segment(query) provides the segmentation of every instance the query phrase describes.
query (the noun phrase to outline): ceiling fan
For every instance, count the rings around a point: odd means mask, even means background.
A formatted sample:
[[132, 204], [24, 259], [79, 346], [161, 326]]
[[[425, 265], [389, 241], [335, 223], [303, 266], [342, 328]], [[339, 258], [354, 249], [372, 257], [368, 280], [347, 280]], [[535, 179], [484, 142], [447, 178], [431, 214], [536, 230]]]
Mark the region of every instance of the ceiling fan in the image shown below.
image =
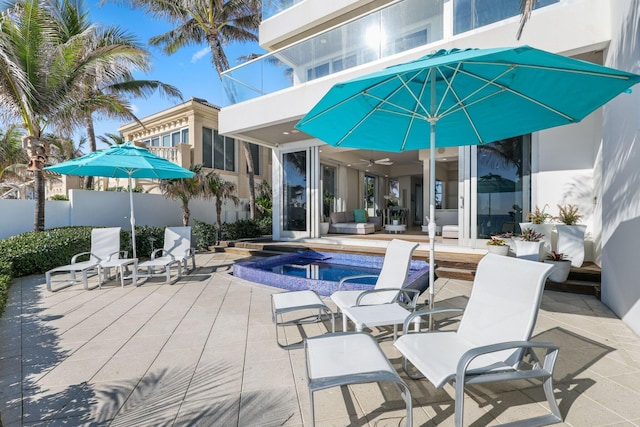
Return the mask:
[[361, 163], [367, 163], [367, 167], [371, 167], [374, 165], [392, 165], [393, 163], [394, 162], [389, 159], [391, 158], [383, 158], [378, 160], [372, 159], [360, 159]]

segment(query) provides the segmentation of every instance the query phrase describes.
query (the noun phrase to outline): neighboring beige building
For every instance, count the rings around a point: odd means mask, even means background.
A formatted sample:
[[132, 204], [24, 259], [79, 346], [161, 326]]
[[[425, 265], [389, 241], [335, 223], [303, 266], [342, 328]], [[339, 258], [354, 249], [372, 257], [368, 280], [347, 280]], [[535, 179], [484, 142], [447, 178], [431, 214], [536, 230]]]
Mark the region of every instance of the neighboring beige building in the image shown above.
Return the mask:
[[[138, 145], [148, 147], [151, 152], [187, 168], [195, 164], [201, 164], [209, 170], [213, 170], [218, 173], [226, 180], [236, 184], [238, 198], [248, 199], [249, 193], [246, 158], [240, 141], [218, 134], [218, 115], [220, 108], [202, 99], [193, 97], [187, 101], [170, 108], [140, 119], [142, 124], [135, 122], [120, 126], [118, 131], [122, 133], [126, 141], [132, 141]], [[271, 149], [254, 144], [250, 144], [253, 157], [256, 187], [262, 180], [271, 180]], [[136, 185], [143, 187], [145, 191], [158, 192], [157, 185], [146, 180], [137, 180]], [[128, 185], [121, 180], [117, 185]], [[114, 186], [113, 181], [107, 185]]]

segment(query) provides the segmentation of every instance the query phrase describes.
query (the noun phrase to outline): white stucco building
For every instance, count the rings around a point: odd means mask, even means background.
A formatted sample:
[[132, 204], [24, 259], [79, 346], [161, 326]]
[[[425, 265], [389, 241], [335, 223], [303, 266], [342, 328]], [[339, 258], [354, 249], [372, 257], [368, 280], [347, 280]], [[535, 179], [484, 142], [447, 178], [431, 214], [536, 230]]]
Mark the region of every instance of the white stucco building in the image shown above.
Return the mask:
[[[640, 152], [636, 146], [640, 135], [640, 87], [621, 95], [577, 124], [534, 133], [484, 148], [468, 147], [399, 153], [336, 149], [295, 130], [294, 126], [335, 83], [429, 54], [440, 49], [526, 45], [640, 74], [640, 0], [539, 0], [520, 41], [514, 38], [519, 24], [519, 2], [490, 0], [277, 0], [266, 3], [260, 30], [260, 45], [271, 53], [227, 72], [222, 76], [228, 98], [220, 113], [220, 133], [272, 148], [274, 203], [274, 238], [287, 239], [317, 237], [326, 210], [340, 211], [366, 207], [373, 214], [386, 207], [389, 193], [397, 196], [399, 205], [407, 212], [408, 225], [420, 226], [428, 209], [428, 156], [436, 155], [437, 203], [447, 215], [457, 217], [459, 246], [482, 247], [491, 234], [512, 229], [537, 206], [556, 216], [558, 203], [578, 205], [587, 225], [586, 258], [602, 267], [602, 300], [640, 335], [640, 288], [633, 264], [640, 249]], [[516, 184], [496, 190], [479, 185], [488, 174], [498, 175]]]

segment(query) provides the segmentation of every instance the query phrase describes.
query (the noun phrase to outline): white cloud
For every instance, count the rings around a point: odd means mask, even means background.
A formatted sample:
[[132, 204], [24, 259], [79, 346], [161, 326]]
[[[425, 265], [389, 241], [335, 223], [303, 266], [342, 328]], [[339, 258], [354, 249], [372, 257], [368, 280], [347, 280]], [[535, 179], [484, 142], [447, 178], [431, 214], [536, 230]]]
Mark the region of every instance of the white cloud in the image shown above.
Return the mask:
[[205, 56], [210, 52], [210, 48], [206, 47], [197, 52], [192, 56], [191, 63], [195, 63]]

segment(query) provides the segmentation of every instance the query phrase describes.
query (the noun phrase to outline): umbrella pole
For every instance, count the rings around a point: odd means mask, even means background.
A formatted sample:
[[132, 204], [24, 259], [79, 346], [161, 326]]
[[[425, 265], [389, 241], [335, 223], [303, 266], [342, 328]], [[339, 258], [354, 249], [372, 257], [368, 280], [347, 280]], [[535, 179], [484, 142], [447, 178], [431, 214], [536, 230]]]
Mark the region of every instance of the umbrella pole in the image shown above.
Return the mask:
[[132, 177], [129, 173], [128, 182], [129, 188], [130, 210], [130, 222], [131, 226], [132, 246], [133, 258], [137, 257], [136, 249], [135, 228], [135, 222], [134, 211], [133, 198], [132, 181]]
[[[431, 121], [430, 144], [430, 158], [429, 181], [430, 205], [428, 230], [430, 250], [429, 257], [429, 308], [434, 309], [434, 300], [435, 292], [434, 288], [435, 284], [435, 236], [436, 232], [435, 211], [435, 140], [436, 136], [435, 131], [435, 122]], [[433, 330], [433, 319], [432, 314], [429, 314], [429, 330]]]
[[[436, 73], [432, 69], [431, 76], [431, 88], [430, 107], [431, 111], [430, 128], [430, 150], [429, 159], [430, 163], [429, 174], [429, 184], [430, 202], [428, 230], [430, 246], [429, 263], [429, 308], [433, 309], [434, 305], [435, 289], [435, 236], [436, 232], [435, 211], [435, 168], [436, 164], [435, 160], [436, 150], [436, 125], [437, 119], [435, 114], [436, 110]], [[429, 330], [433, 330], [433, 314], [429, 313]]]

